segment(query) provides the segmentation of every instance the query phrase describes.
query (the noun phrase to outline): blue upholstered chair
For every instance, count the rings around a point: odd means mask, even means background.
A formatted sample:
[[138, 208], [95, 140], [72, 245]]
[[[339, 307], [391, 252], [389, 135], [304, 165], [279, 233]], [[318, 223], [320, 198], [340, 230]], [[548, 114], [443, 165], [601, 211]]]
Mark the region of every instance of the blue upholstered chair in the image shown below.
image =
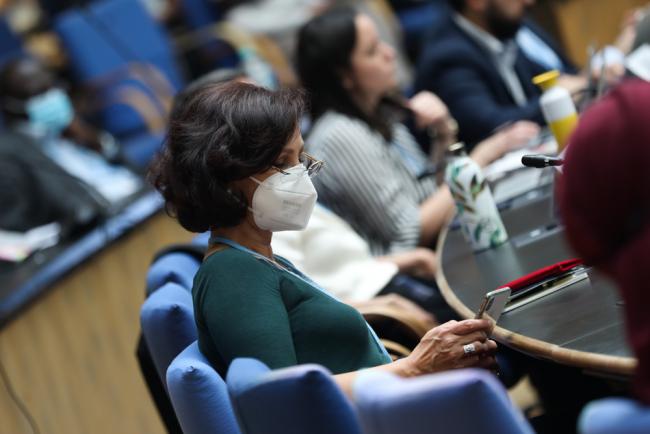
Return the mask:
[[197, 339], [197, 332], [194, 319], [192, 298], [189, 291], [175, 283], [169, 282], [154, 292], [147, 298], [142, 306], [140, 316], [142, 329], [146, 344], [160, 378], [164, 381], [167, 369], [171, 362], [184, 348]]
[[319, 365], [303, 365], [272, 371], [264, 364], [254, 359], [241, 358], [233, 361], [227, 373], [227, 385], [240, 426], [244, 434], [361, 434], [360, 425], [351, 404], [338, 387], [327, 370]]
[[167, 382], [169, 394], [177, 417], [183, 430], [184, 434], [239, 434], [240, 432], [230, 401], [225, 383], [201, 353], [198, 348], [198, 344], [194, 342], [179, 354], [172, 362], [167, 371]]
[[201, 246], [205, 246], [207, 249], [207, 247], [209, 243], [210, 233], [209, 231], [207, 232], [201, 233], [197, 235], [193, 238], [192, 243], [193, 244]]
[[362, 424], [367, 434], [395, 434], [399, 433], [418, 434], [533, 434], [533, 431], [517, 408], [511, 403], [505, 390], [495, 378], [487, 372], [478, 370], [462, 370], [408, 379], [403, 379], [387, 373], [368, 372], [359, 376], [354, 385], [355, 401]]
[[133, 134], [120, 138], [120, 140], [122, 151], [126, 159], [136, 165], [136, 166], [144, 168], [150, 162], [153, 155], [160, 149], [165, 137], [163, 132], [149, 132], [148, 130], [137, 134]]
[[193, 283], [194, 276], [199, 268], [200, 264], [196, 257], [190, 255], [184, 252], [171, 252], [161, 256], [153, 262], [148, 271], [146, 278], [146, 289], [147, 295], [151, 294], [163, 285], [169, 282], [172, 282], [185, 289], [188, 294], [190, 293]]
[[144, 166], [160, 146], [173, 96], [184, 84], [168, 36], [146, 11], [139, 0], [100, 0], [83, 9], [73, 8], [56, 17], [54, 26], [68, 55], [73, 73], [80, 82], [94, 91], [95, 97], [93, 102], [102, 127], [120, 139], [125, 154], [133, 163]]
[[[146, 296], [151, 299], [145, 302], [142, 311], [143, 330], [150, 329], [146, 334], [152, 336], [151, 350], [147, 336], [141, 336], [137, 346], [136, 354], [143, 377], [169, 434], [174, 434], [182, 432], [166, 390], [165, 377], [165, 369], [173, 358], [192, 341], [196, 338], [191, 292], [193, 278], [200, 264], [197, 252], [179, 250], [180, 245], [169, 249], [166, 253], [162, 252], [149, 268], [146, 279]], [[145, 318], [152, 325], [144, 326]], [[160, 295], [153, 293], [161, 289]], [[204, 247], [199, 242], [198, 247]], [[163, 321], [162, 325], [156, 324]], [[165, 335], [167, 332], [171, 337]]]
[[200, 29], [214, 24], [221, 18], [216, 3], [208, 0], [183, 0], [181, 3], [181, 9], [187, 26], [195, 30]]
[[92, 3], [89, 7], [82, 9], [72, 8], [56, 18], [55, 27], [70, 57], [74, 72], [81, 81], [86, 82], [102, 77], [111, 72], [122, 69], [126, 63], [137, 62], [155, 65], [177, 90], [182, 86], [184, 81], [176, 64], [171, 43], [165, 31], [147, 12], [139, 0], [100, 0]]
[[4, 15], [0, 15], [0, 68], [8, 61], [20, 56], [24, 55], [24, 52], [21, 39], [18, 36], [10, 27]]
[[190, 291], [193, 285], [194, 276], [201, 264], [203, 252], [208, 248], [208, 244], [210, 233], [206, 232], [194, 237], [190, 244], [181, 244], [173, 245], [158, 253], [156, 258], [153, 262], [148, 271], [146, 279], [146, 292], [147, 296], [164, 284], [168, 282], [174, 282]]
[[219, 35], [220, 31], [215, 26], [222, 17], [217, 2], [209, 0], [183, 0], [180, 5], [185, 24], [189, 32], [183, 36], [188, 42], [188, 49], [186, 53], [190, 67], [196, 75], [202, 75], [219, 68], [234, 68], [240, 65], [240, 59], [234, 46]]
[[580, 417], [579, 426], [579, 432], [582, 434], [641, 434], [650, 433], [650, 408], [630, 399], [620, 398], [610, 398], [592, 402], [585, 407]]

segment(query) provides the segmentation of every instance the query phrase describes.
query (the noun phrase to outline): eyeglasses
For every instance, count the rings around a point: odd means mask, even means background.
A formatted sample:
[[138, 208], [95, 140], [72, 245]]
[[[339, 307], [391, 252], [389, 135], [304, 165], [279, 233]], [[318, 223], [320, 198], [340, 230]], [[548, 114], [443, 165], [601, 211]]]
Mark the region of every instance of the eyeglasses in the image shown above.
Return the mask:
[[[300, 163], [304, 165], [306, 169], [307, 173], [309, 177], [313, 177], [317, 175], [324, 166], [325, 162], [317, 159], [306, 152], [301, 152], [299, 159]], [[281, 173], [285, 175], [289, 175], [289, 173], [276, 166], [271, 166], [276, 170]]]

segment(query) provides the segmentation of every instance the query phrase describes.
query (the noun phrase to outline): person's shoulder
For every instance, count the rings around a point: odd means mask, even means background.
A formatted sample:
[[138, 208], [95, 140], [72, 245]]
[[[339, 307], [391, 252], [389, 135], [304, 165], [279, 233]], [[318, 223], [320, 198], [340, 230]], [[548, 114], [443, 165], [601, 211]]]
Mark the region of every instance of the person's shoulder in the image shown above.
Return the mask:
[[364, 121], [335, 111], [328, 111], [319, 118], [315, 123], [308, 136], [308, 144], [312, 151], [323, 151], [348, 148], [351, 142], [355, 142], [355, 145], [361, 146], [375, 139], [377, 135]]
[[71, 176], [50, 159], [42, 150], [38, 144], [37, 139], [18, 130], [9, 128], [0, 132], [0, 158], [5, 162], [11, 162], [17, 166], [21, 166], [21, 170], [31, 172], [32, 174], [41, 174], [49, 177], [54, 176], [67, 178]]
[[10, 153], [17, 152], [24, 154], [27, 149], [24, 148], [34, 146], [35, 142], [34, 139], [23, 133], [12, 129], [6, 129], [0, 132], [0, 150], [4, 153]]
[[252, 279], [261, 281], [275, 278], [273, 271], [264, 261], [248, 253], [232, 248], [227, 248], [213, 253], [204, 260], [199, 269], [195, 277], [195, 287], [218, 285], [223, 285], [231, 287], [233, 282], [240, 282], [247, 281]]
[[276, 297], [280, 287], [277, 273], [274, 273], [273, 268], [261, 260], [247, 253], [232, 248], [228, 248], [214, 253], [204, 260], [194, 278], [192, 294], [197, 312], [211, 311], [212, 309], [235, 305], [240, 307], [242, 301], [255, 297]]
[[251, 254], [234, 248], [227, 247], [225, 248], [214, 252], [204, 259], [199, 271], [204, 270], [223, 270], [242, 268], [251, 268], [256, 269], [261, 261]]
[[441, 24], [438, 28], [430, 32], [427, 37], [426, 43], [426, 47], [436, 47], [459, 46], [465, 47], [469, 45], [469, 40], [467, 36], [461, 29], [454, 19], [451, 13]]
[[331, 110], [325, 113], [317, 119], [312, 128], [309, 135], [310, 138], [316, 138], [330, 135], [333, 133], [350, 133], [348, 134], [360, 133], [367, 134], [371, 132], [369, 126], [361, 120], [336, 111]]
[[460, 28], [451, 15], [449, 16], [437, 30], [429, 35], [424, 45], [424, 49], [421, 57], [420, 66], [425, 65], [434, 65], [446, 62], [470, 62], [476, 59], [477, 52], [480, 55], [480, 50], [476, 45]]
[[430, 38], [425, 45], [419, 61], [416, 66], [415, 90], [426, 89], [439, 91], [438, 87], [442, 85], [440, 81], [441, 74], [445, 74], [459, 69], [465, 69], [473, 71], [478, 70], [483, 71], [492, 67], [490, 61], [486, 53], [460, 29], [456, 23], [450, 18], [448, 23], [438, 32], [436, 37]]

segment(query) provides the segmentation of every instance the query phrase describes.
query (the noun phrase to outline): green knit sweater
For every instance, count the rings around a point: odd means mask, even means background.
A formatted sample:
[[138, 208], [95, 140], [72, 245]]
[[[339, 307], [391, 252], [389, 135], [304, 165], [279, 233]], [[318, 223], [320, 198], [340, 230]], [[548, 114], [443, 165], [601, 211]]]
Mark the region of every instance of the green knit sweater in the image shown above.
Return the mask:
[[[214, 253], [205, 260], [194, 279], [193, 296], [198, 335], [199, 348], [223, 377], [232, 359], [239, 357], [254, 357], [274, 369], [305, 363], [316, 363], [324, 366], [335, 374], [353, 371], [386, 363], [390, 361], [373, 337], [365, 321], [357, 310], [332, 298], [293, 274], [246, 252], [231, 247]], [[275, 258], [289, 269], [291, 265], [281, 258]]]

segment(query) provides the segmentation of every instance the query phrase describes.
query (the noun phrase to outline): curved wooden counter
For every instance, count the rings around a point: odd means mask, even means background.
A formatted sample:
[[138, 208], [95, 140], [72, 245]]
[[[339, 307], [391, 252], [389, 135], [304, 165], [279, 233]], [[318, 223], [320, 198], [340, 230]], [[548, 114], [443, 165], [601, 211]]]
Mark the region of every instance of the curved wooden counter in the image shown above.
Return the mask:
[[[636, 360], [632, 357], [624, 336], [622, 307], [616, 290], [611, 283], [597, 273], [589, 271], [589, 280], [578, 283], [502, 315], [493, 336], [498, 342], [533, 356], [605, 374], [628, 376], [634, 372]], [[572, 257], [571, 253], [564, 243], [561, 229], [553, 229], [540, 239], [533, 240], [527, 235], [537, 228], [553, 226], [549, 195], [501, 213], [510, 237], [509, 242], [497, 248], [475, 254], [451, 221], [441, 233], [438, 242], [438, 263], [437, 282], [446, 301], [462, 318], [472, 318], [485, 293], [507, 282], [542, 267]]]

